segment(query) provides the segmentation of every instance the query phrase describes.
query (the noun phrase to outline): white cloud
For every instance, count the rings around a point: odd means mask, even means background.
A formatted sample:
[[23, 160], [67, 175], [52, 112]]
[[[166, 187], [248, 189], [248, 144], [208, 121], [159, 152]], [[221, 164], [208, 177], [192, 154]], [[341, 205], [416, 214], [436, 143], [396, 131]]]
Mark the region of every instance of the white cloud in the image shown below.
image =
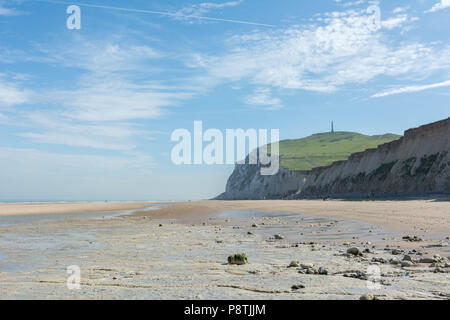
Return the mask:
[[81, 37], [75, 37], [70, 47], [37, 47], [46, 61], [67, 67], [80, 69], [83, 73], [70, 89], [63, 88], [42, 90], [31, 95], [31, 100], [42, 108], [39, 113], [27, 114], [22, 113], [22, 125], [28, 130], [17, 134], [38, 143], [57, 144], [81, 147], [115, 150], [129, 150], [135, 148], [134, 138], [150, 134], [138, 128], [135, 120], [152, 119], [160, 118], [167, 113], [167, 108], [177, 106], [183, 101], [192, 97], [195, 93], [194, 88], [183, 88], [173, 85], [167, 85], [154, 81], [141, 81], [152, 76], [156, 59], [161, 58], [163, 55], [150, 47], [130, 44], [125, 41], [116, 40], [88, 41]]
[[384, 91], [376, 94], [371, 97], [373, 98], [378, 98], [387, 96], [391, 95], [407, 93], [417, 92], [431, 89], [445, 87], [449, 87], [450, 85], [450, 80], [442, 82], [426, 85], [406, 86], [407, 87], [398, 88]]
[[356, 6], [363, 4], [367, 1], [365, 0], [359, 0], [347, 2], [343, 2], [342, 0], [335, 0], [336, 3], [345, 8], [347, 7]]
[[219, 3], [204, 2], [204, 3], [197, 4], [187, 7], [182, 8], [173, 15], [178, 19], [185, 18], [194, 17], [198, 16], [199, 17], [213, 10], [218, 10], [223, 9], [229, 7], [233, 7], [237, 6], [243, 2], [243, 0], [239, 0], [235, 1], [231, 1]]
[[434, 12], [450, 7], [450, 0], [441, 0], [440, 2], [435, 4], [432, 8], [424, 12], [429, 13]]
[[0, 107], [9, 107], [26, 103], [29, 101], [29, 92], [26, 90], [20, 89], [16, 83], [8, 82], [4, 81], [0, 75]]
[[271, 110], [276, 109], [278, 109], [282, 107], [282, 101], [278, 98], [276, 98], [272, 97], [272, 94], [271, 89], [267, 88], [257, 88], [252, 95], [247, 96], [245, 100], [246, 104], [258, 106], [264, 106]]
[[410, 8], [408, 7], [398, 7], [396, 8], [391, 12], [395, 14], [399, 13], [402, 13], [408, 10]]
[[387, 30], [401, 25], [411, 18], [403, 16], [395, 20], [387, 20], [378, 25], [376, 12], [365, 10], [349, 10], [342, 12], [332, 12], [317, 17], [317, 22], [306, 26], [295, 26], [267, 32], [257, 32], [233, 37], [228, 40], [228, 49], [223, 56], [196, 56], [191, 64], [207, 70], [209, 76], [217, 81], [230, 82], [246, 80], [261, 87], [324, 92], [333, 92], [349, 85], [361, 85], [380, 76], [396, 77], [401, 76], [424, 75], [435, 69], [448, 67], [450, 57], [443, 54], [445, 50], [437, 46], [418, 43], [391, 42]]
[[0, 3], [0, 16], [15, 16], [20, 15], [23, 13], [15, 9], [11, 8], [7, 8], [3, 7]]

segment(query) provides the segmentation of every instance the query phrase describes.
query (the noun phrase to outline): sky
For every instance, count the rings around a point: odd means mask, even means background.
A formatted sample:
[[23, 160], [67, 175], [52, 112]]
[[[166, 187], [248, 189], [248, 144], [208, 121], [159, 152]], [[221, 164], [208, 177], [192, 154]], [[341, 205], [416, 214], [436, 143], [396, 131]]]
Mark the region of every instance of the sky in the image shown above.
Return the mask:
[[[194, 121], [202, 121], [204, 129], [280, 129], [280, 140], [298, 138], [330, 130], [330, 122], [334, 121], [335, 130], [358, 132], [369, 135], [389, 133], [403, 134], [404, 130], [449, 117], [450, 73], [450, 0], [367, 1], [363, 0], [282, 0], [224, 0], [214, 1], [136, 0], [54, 1], [0, 0], [0, 201], [151, 200], [181, 200], [210, 198], [222, 192], [234, 165], [173, 165], [170, 155], [175, 144], [171, 139], [172, 132], [180, 127], [192, 131]], [[68, 29], [68, 5], [79, 5], [81, 12], [81, 29]]]

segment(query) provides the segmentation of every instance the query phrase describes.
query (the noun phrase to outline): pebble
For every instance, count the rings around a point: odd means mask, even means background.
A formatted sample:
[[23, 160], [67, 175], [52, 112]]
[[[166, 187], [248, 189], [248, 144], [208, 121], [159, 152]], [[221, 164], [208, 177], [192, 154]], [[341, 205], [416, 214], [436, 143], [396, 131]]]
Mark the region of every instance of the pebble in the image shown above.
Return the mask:
[[347, 251], [347, 253], [351, 254], [355, 256], [361, 256], [362, 254], [359, 248], [355, 247], [351, 247], [353, 248], [349, 248]]
[[322, 267], [321, 266], [318, 270], [318, 273], [321, 275], [328, 275], [328, 270], [327, 270]]
[[295, 267], [299, 267], [300, 263], [299, 265], [299, 261], [291, 261], [288, 267], [289, 268]]
[[410, 261], [402, 261], [401, 263], [401, 267], [412, 267], [413, 265], [414, 264]]
[[313, 268], [314, 265], [310, 263], [305, 263], [300, 265], [302, 269], [309, 269]]
[[407, 255], [406, 255], [403, 257], [403, 261], [408, 261], [412, 262], [412, 260], [411, 256]]
[[436, 262], [434, 258], [424, 257], [426, 258], [421, 258], [419, 261], [419, 263], [432, 263]]
[[364, 300], [366, 301], [371, 300], [375, 300], [375, 297], [373, 295], [369, 294], [365, 294], [361, 296], [360, 299], [360, 300]]

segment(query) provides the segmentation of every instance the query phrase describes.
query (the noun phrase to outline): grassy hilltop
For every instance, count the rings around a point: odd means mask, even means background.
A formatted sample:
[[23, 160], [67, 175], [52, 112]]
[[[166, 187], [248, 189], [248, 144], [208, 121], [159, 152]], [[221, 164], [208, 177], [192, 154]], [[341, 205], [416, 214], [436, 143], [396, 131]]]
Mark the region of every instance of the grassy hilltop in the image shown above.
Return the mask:
[[371, 136], [350, 132], [336, 132], [332, 133], [325, 133], [315, 134], [305, 138], [293, 140], [285, 140], [280, 142], [280, 152], [281, 166], [291, 170], [309, 170], [313, 168], [332, 164], [335, 161], [345, 160], [353, 153], [360, 152], [400, 138], [399, 135], [390, 134]]

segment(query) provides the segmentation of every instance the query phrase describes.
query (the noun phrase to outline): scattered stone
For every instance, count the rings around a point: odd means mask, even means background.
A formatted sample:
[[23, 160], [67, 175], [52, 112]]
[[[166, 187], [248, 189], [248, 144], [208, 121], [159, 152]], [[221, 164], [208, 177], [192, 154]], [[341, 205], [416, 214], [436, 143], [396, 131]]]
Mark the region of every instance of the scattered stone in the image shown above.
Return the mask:
[[432, 263], [436, 262], [434, 258], [424, 257], [423, 259], [422, 257], [419, 261], [419, 263]]
[[371, 262], [376, 263], [386, 264], [389, 262], [385, 259], [380, 257], [379, 258], [375, 257], [373, 257], [371, 261]]
[[367, 301], [372, 300], [376, 300], [376, 298], [371, 294], [365, 294], [361, 296], [360, 299], [361, 300]]
[[240, 253], [242, 254], [235, 254], [228, 257], [228, 263], [230, 264], [243, 265], [248, 263], [248, 259], [245, 253]]
[[318, 274], [323, 275], [328, 275], [328, 270], [324, 269], [323, 267], [319, 267], [318, 272]]
[[258, 228], [259, 226], [256, 224], [252, 224], [253, 229], [254, 228]]
[[288, 267], [289, 268], [295, 267], [299, 267], [300, 264], [299, 261], [291, 261]]
[[302, 269], [309, 269], [313, 268], [314, 265], [310, 263], [305, 263], [300, 265]]
[[249, 235], [255, 235], [253, 233], [249, 231], [249, 232], [246, 233]]
[[412, 236], [405, 236], [401, 238], [403, 239], [403, 240], [411, 242], [421, 242], [424, 240], [416, 236], [410, 237]]
[[410, 261], [402, 261], [401, 263], [401, 267], [412, 267], [413, 265], [414, 264]]
[[399, 255], [403, 253], [403, 251], [398, 249], [393, 249], [391, 252], [392, 255]]
[[436, 267], [434, 271], [434, 273], [448, 273], [448, 271], [440, 267]]
[[394, 258], [390, 260], [390, 264], [396, 265], [400, 264], [400, 260], [399, 262], [398, 258]]
[[403, 257], [403, 261], [408, 261], [412, 262], [412, 260], [411, 256], [407, 255], [406, 255]]
[[281, 240], [285, 238], [279, 234], [275, 234], [273, 238], [277, 240]]
[[310, 268], [306, 270], [306, 274], [313, 275], [311, 274], [316, 274], [317, 272], [315, 269], [311, 268]]
[[290, 288], [295, 291], [295, 290], [304, 289], [305, 287], [304, 285], [300, 284], [296, 285], [294, 285]]
[[354, 247], [347, 249], [347, 253], [348, 253], [355, 256], [362, 256], [362, 253], [359, 248], [355, 247]]
[[357, 271], [353, 273], [347, 273], [342, 275], [345, 277], [354, 278], [362, 280], [368, 280], [368, 276], [364, 272], [360, 271]]

